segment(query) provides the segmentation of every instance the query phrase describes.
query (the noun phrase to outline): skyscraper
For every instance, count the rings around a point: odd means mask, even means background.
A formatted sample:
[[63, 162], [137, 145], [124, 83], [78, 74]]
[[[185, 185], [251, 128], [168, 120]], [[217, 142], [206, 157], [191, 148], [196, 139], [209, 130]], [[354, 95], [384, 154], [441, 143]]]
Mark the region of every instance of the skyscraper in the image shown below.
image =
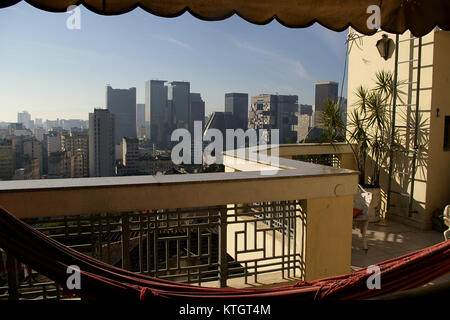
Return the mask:
[[120, 144], [123, 137], [136, 138], [137, 131], [136, 128], [136, 88], [124, 89], [114, 89], [110, 86], [106, 86], [106, 108], [114, 115], [115, 123], [115, 131], [114, 144]]
[[324, 108], [325, 104], [328, 99], [332, 100], [333, 102], [337, 102], [338, 96], [338, 83], [330, 81], [326, 82], [319, 82], [315, 83], [315, 105], [314, 124], [317, 128], [318, 125], [320, 128], [319, 119], [321, 118], [321, 114]]
[[147, 130], [147, 137], [158, 147], [165, 147], [168, 142], [167, 137], [169, 124], [171, 121], [171, 113], [169, 109], [168, 98], [168, 87], [165, 85], [166, 81], [162, 80], [146, 80], [145, 97], [145, 118]]
[[248, 126], [248, 93], [225, 93], [225, 112], [231, 113], [235, 119], [236, 123], [235, 127], [240, 129], [247, 130]]
[[297, 132], [295, 129], [298, 123], [297, 115], [296, 114], [298, 111], [298, 96], [294, 95], [277, 95], [277, 123], [276, 127], [280, 130], [279, 133], [280, 143], [297, 143]]
[[168, 88], [168, 99], [171, 103], [172, 117], [173, 121], [174, 129], [178, 128], [182, 128], [189, 129], [189, 123], [190, 101], [190, 82], [173, 81]]
[[202, 123], [202, 134], [205, 124], [205, 103], [202, 99], [200, 93], [190, 93], [190, 110], [189, 114], [190, 122], [189, 130], [193, 135], [194, 121], [201, 121]]
[[145, 127], [145, 104], [136, 104], [136, 121], [137, 133], [137, 137], [142, 138], [146, 136]]
[[329, 99], [335, 102], [337, 102], [338, 94], [338, 83], [336, 82], [329, 81], [327, 82], [319, 82], [315, 83], [315, 111], [322, 111], [324, 107], [325, 102]]
[[91, 177], [101, 177], [114, 176], [115, 153], [114, 144], [115, 130], [114, 125], [115, 123], [113, 114], [109, 110], [101, 109], [95, 109], [94, 112], [89, 114], [89, 171]]

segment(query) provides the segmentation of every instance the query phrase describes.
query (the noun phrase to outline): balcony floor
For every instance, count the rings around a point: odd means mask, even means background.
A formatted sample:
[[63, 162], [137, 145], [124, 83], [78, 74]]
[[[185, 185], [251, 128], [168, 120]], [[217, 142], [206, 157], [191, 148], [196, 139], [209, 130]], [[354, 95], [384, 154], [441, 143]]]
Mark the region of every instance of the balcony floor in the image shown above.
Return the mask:
[[[418, 250], [422, 249], [440, 242], [444, 240], [443, 234], [434, 230], [426, 231], [421, 230], [392, 221], [388, 220], [378, 223], [369, 223], [366, 236], [368, 245], [367, 253], [362, 248], [362, 238], [359, 229], [353, 229], [352, 234], [352, 258], [351, 262], [352, 270], [356, 270]], [[428, 284], [424, 287], [411, 290], [411, 295], [415, 294], [419, 295], [432, 287], [450, 287], [450, 273], [445, 276], [439, 278]]]

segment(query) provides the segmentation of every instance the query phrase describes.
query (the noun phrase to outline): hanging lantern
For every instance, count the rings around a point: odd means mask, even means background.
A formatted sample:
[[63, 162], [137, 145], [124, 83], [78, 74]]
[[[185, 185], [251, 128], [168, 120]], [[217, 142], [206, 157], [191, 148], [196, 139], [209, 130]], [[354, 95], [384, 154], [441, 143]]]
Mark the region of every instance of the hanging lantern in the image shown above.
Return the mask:
[[388, 36], [385, 34], [383, 34], [381, 39], [377, 41], [376, 46], [381, 57], [385, 59], [386, 60], [388, 59], [390, 43]]

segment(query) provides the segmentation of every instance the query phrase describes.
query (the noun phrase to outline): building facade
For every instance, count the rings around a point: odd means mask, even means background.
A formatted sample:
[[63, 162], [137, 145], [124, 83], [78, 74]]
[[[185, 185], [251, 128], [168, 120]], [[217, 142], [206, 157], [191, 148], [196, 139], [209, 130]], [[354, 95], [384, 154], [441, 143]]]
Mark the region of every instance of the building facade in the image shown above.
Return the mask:
[[65, 149], [67, 161], [67, 169], [66, 176], [72, 178], [76, 178], [89, 177], [89, 135], [88, 130], [77, 132], [71, 132], [69, 135], [65, 136]]
[[[382, 193], [382, 212], [386, 218], [394, 220], [423, 229], [431, 229], [432, 219], [434, 213], [442, 214], [443, 207], [450, 203], [450, 170], [448, 170], [450, 161], [450, 150], [446, 144], [449, 138], [450, 114], [450, 100], [448, 96], [450, 65], [448, 54], [450, 50], [450, 32], [435, 29], [421, 39], [413, 37], [409, 31], [399, 36], [398, 51], [398, 72], [399, 94], [395, 111], [396, 147], [392, 153], [392, 171], [390, 176], [389, 161], [383, 166], [380, 178]], [[394, 44], [387, 60], [383, 59], [376, 49], [376, 42], [382, 38], [383, 32], [379, 32], [372, 36], [361, 36], [362, 46], [353, 46], [349, 56], [348, 75], [348, 115], [359, 98], [354, 94], [359, 86], [370, 88], [375, 87], [376, 73], [382, 70], [395, 72], [395, 46]], [[393, 104], [388, 115], [392, 126]], [[387, 34], [395, 44], [396, 35]], [[417, 79], [420, 71], [420, 84]], [[419, 46], [421, 55], [419, 60]]]
[[11, 180], [13, 176], [14, 172], [14, 154], [11, 140], [7, 139], [3, 139], [1, 140], [0, 141], [0, 180]]
[[120, 175], [136, 175], [139, 171], [139, 166], [138, 162], [139, 156], [139, 140], [137, 139], [124, 137], [122, 143], [122, 152], [121, 167], [120, 171], [121, 171]]

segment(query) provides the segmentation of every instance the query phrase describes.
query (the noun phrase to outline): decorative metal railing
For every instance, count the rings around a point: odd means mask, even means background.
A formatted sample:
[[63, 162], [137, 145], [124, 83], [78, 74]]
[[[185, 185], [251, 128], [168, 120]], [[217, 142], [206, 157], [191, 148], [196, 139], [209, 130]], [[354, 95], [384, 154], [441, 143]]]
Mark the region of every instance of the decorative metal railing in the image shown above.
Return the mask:
[[[134, 272], [174, 281], [202, 285], [226, 286], [229, 279], [242, 278], [244, 283], [258, 282], [258, 276], [269, 273], [277, 274], [281, 280], [291, 278], [302, 279], [305, 267], [303, 259], [304, 245], [302, 240], [306, 230], [306, 213], [299, 200], [187, 208], [154, 210], [116, 214], [105, 213], [101, 214], [29, 218], [24, 221], [43, 233], [68, 246], [105, 262]], [[4, 252], [0, 250], [1, 263], [4, 267], [0, 272], [0, 299], [60, 299], [66, 296], [61, 285], [32, 270]]]

